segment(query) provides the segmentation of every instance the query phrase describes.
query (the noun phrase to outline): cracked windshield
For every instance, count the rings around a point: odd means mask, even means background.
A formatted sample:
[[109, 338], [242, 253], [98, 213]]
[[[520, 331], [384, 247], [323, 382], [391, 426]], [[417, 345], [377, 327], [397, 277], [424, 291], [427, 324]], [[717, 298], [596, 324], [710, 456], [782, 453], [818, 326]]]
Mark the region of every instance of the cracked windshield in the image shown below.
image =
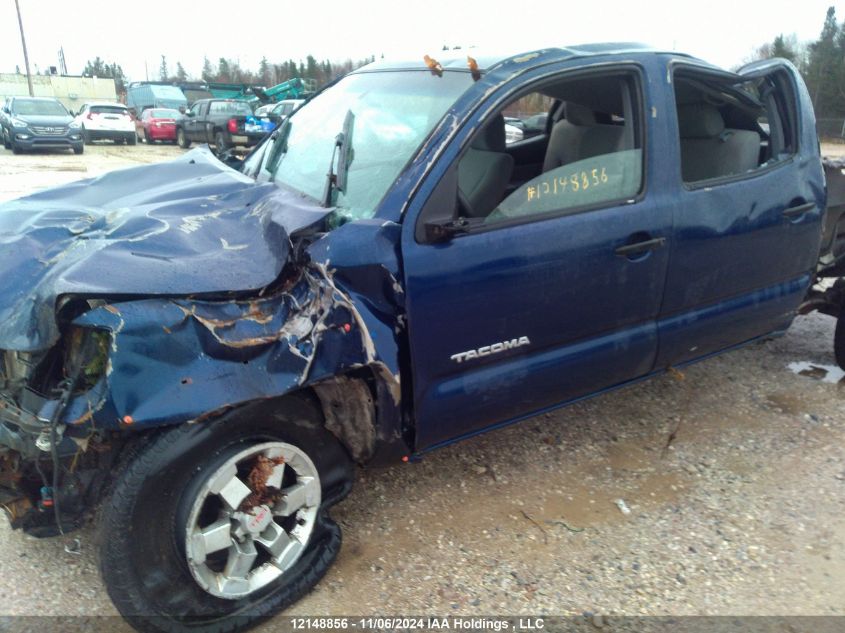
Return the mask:
[[288, 120], [268, 154], [266, 167], [278, 183], [322, 201], [328, 169], [337, 161], [333, 157], [337, 136], [342, 132], [347, 111], [354, 114], [354, 124], [347, 139], [349, 160], [345, 191], [336, 191], [332, 201], [341, 215], [354, 219], [372, 217], [381, 199], [415, 151], [453, 103], [473, 82], [468, 72], [445, 72], [441, 77], [426, 71], [400, 73], [363, 73], [349, 77], [320, 95]]

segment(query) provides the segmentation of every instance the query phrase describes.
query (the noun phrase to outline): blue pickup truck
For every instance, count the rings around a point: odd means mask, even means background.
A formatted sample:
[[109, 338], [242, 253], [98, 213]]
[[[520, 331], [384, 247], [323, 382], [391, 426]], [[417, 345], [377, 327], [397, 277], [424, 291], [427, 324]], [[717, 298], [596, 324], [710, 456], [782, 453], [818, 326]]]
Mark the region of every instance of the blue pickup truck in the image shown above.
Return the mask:
[[[355, 464], [410, 461], [435, 448], [786, 330], [797, 313], [817, 309], [837, 316], [843, 307], [841, 206], [826, 206], [826, 183], [810, 98], [795, 67], [780, 59], [756, 63], [733, 74], [687, 56], [627, 44], [539, 50], [508, 57], [465, 56], [370, 64], [322, 91], [271, 133], [243, 161], [222, 162], [200, 147], [174, 161], [124, 170], [34, 194], [0, 206], [0, 349], [0, 502], [14, 526], [41, 537], [71, 531], [96, 508], [102, 575], [117, 609], [140, 631], [232, 631], [249, 626], [289, 605], [318, 582], [340, 550], [340, 532], [327, 510], [350, 491]], [[507, 144], [504, 117], [519, 103], [545, 104], [544, 132]]]

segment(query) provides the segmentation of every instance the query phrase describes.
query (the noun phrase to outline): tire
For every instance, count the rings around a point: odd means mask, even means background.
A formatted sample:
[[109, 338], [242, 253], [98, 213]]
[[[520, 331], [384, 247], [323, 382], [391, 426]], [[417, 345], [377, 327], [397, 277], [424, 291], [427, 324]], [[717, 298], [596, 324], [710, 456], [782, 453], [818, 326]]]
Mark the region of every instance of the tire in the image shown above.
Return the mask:
[[81, 147], [73, 147], [72, 149], [74, 154], [77, 155], [83, 154], [84, 150], [84, 145], [79, 146]]
[[191, 141], [187, 137], [183, 129], [181, 128], [177, 128], [177, 143], [180, 147], [184, 149], [188, 149], [191, 145]]
[[146, 129], [144, 132], [144, 139], [143, 139], [146, 144], [150, 145], [154, 144], [154, 142], [149, 135], [148, 131]]
[[222, 154], [229, 149], [229, 145], [226, 140], [225, 136], [222, 131], [217, 131], [215, 134], [215, 146], [216, 152], [218, 156]]
[[10, 142], [8, 137], [8, 133], [4, 130], [2, 134], [3, 138], [3, 142], [4, 148], [8, 150], [12, 149], [12, 146]]
[[18, 155], [23, 153], [23, 150], [12, 140], [10, 143], [13, 154]]
[[125, 140], [129, 145], [136, 145], [137, 141], [136, 134], [131, 134], [133, 135], [128, 136]]
[[[211, 421], [175, 427], [136, 442], [123, 459], [108, 499], [103, 503], [98, 529], [100, 570], [112, 601], [129, 623], [139, 631], [229, 633], [247, 628], [295, 602], [319, 581], [335, 559], [341, 545], [340, 528], [327, 516], [326, 509], [345, 495], [351, 487], [353, 472], [349, 457], [334, 437], [324, 429], [316, 408], [305, 399], [289, 397], [281, 401], [252, 404]], [[298, 477], [302, 471], [318, 473], [320, 485], [312, 484], [307, 501], [285, 519], [273, 516], [290, 495], [252, 507], [253, 514], [247, 515], [241, 510], [255, 495], [236, 497], [233, 505], [241, 509], [233, 510], [222, 502], [223, 494], [213, 493], [213, 481], [248, 481], [258, 467], [248, 460], [263, 450], [284, 450], [290, 454], [282, 470], [288, 479], [278, 487], [287, 491], [289, 483], [308, 481]], [[290, 521], [284, 531], [310, 530], [297, 559], [287, 560], [288, 548], [280, 555], [285, 571], [253, 589], [252, 582], [261, 583], [265, 577], [255, 570], [276, 574], [278, 568], [253, 558], [233, 579], [226, 575], [236, 545], [232, 533], [243, 529], [247, 542], [278, 530], [282, 521]], [[224, 544], [211, 554], [197, 553], [198, 531], [222, 522]], [[218, 593], [230, 585], [201, 584], [205, 572], [231, 581], [237, 590], [224, 597]], [[247, 462], [237, 461], [237, 473], [231, 465], [247, 452]], [[251, 546], [268, 560], [271, 553]], [[252, 525], [257, 520], [267, 521], [266, 525]], [[248, 524], [260, 531], [246, 532]], [[285, 539], [282, 548], [292, 542]]]
[[840, 312], [835, 328], [834, 341], [834, 353], [837, 364], [840, 368], [845, 369], [845, 307]]
[[83, 135], [83, 144], [88, 145], [92, 142], [90, 132], [83, 128], [82, 137]]

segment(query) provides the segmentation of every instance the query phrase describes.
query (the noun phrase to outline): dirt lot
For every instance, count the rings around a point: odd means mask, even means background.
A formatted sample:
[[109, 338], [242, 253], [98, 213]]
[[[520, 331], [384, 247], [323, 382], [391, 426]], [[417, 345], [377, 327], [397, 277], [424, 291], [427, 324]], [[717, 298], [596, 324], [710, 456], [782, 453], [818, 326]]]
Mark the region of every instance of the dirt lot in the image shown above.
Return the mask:
[[[677, 375], [667, 375], [428, 455], [421, 463], [359, 473], [354, 493], [333, 512], [346, 536], [339, 560], [318, 588], [290, 611], [299, 614], [609, 614], [845, 614], [845, 388], [832, 356], [833, 320], [815, 315], [799, 318], [786, 336], [701, 363]], [[65, 553], [63, 539], [36, 540], [13, 531], [0, 521], [0, 614], [114, 614], [97, 573], [90, 528], [81, 532], [82, 555]], [[87, 147], [85, 155], [13, 155], [0, 149], [0, 199], [124, 166], [166, 159], [182, 151], [172, 146], [103, 147]], [[631, 513], [619, 509], [620, 499]]]
[[130, 146], [116, 145], [108, 141], [104, 141], [85, 146], [85, 152], [78, 156], [69, 151], [39, 151], [16, 156], [0, 146], [0, 201], [15, 198], [45, 187], [68, 183], [79, 179], [94, 177], [115, 169], [171, 159], [176, 157], [185, 151], [174, 145], [157, 143], [151, 146], [143, 145]]

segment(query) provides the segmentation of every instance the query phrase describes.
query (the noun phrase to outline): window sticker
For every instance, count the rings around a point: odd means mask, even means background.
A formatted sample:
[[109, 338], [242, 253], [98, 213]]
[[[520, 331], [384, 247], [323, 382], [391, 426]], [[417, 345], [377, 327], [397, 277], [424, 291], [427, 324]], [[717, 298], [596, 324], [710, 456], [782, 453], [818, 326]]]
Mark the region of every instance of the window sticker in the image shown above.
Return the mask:
[[500, 222], [515, 218], [554, 213], [571, 208], [582, 207], [602, 202], [633, 197], [640, 191], [642, 176], [642, 149], [634, 149], [592, 157], [555, 168], [525, 183], [504, 200], [487, 218], [486, 223]]

